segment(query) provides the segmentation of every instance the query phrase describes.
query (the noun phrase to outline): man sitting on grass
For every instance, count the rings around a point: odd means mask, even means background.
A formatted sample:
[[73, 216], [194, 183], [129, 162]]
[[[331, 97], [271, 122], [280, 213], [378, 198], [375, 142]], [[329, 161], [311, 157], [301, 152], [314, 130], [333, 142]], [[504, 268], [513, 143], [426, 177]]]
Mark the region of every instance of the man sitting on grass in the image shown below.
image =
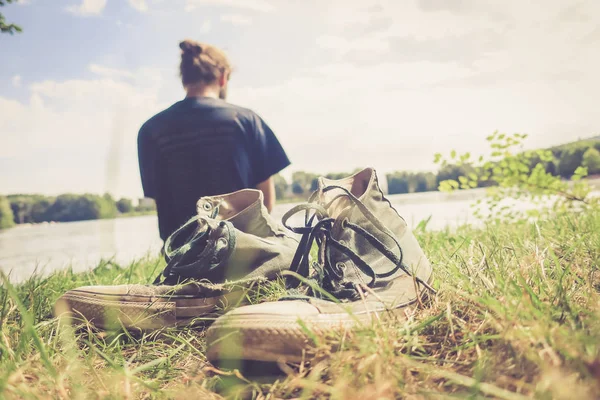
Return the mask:
[[160, 236], [164, 240], [196, 213], [196, 202], [200, 197], [228, 193], [245, 188], [257, 188], [263, 192], [265, 205], [270, 212], [275, 202], [275, 194], [273, 176], [290, 164], [288, 157], [271, 129], [257, 114], [250, 110], [224, 102], [231, 71], [230, 63], [222, 51], [213, 46], [188, 40], [180, 42], [181, 54], [180, 73], [187, 97], [151, 118], [141, 128], [138, 137], [138, 156], [144, 195], [156, 201], [158, 215]]

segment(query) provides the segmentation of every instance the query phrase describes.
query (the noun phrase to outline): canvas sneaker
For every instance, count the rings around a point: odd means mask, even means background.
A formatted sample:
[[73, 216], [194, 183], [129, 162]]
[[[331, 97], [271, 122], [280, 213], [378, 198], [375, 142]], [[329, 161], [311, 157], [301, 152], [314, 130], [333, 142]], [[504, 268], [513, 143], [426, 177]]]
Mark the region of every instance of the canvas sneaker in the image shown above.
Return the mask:
[[[255, 285], [280, 276], [281, 271], [288, 269], [299, 242], [292, 233], [271, 217], [263, 204], [263, 193], [254, 189], [245, 189], [220, 196], [202, 197], [197, 203], [197, 215], [169, 237], [165, 243], [164, 250], [167, 265], [163, 272], [152, 285], [133, 284], [110, 286], [86, 286], [70, 290], [60, 297], [55, 306], [55, 315], [69, 315], [79, 321], [88, 321], [100, 329], [119, 328], [149, 330], [170, 326], [187, 326], [201, 321], [203, 316], [221, 312], [231, 306], [243, 302], [246, 292]], [[172, 246], [183, 237], [182, 246]]]
[[[300, 362], [311, 342], [311, 334], [325, 334], [334, 330], [344, 330], [386, 315], [396, 315], [402, 317], [407, 309], [415, 305], [426, 292], [434, 293], [432, 283], [432, 267], [411, 230], [381, 191], [375, 171], [369, 168], [344, 179], [334, 180], [319, 178], [318, 187], [307, 203], [296, 206], [284, 216], [284, 226], [292, 215], [304, 214], [304, 226], [288, 228], [302, 236], [290, 270], [297, 274], [288, 282], [292, 288], [291, 294], [277, 301], [239, 307], [218, 318], [207, 331], [208, 357], [213, 362], [229, 359]], [[317, 248], [317, 261], [310, 261], [310, 253], [314, 242]], [[306, 288], [300, 293], [297, 288]]]

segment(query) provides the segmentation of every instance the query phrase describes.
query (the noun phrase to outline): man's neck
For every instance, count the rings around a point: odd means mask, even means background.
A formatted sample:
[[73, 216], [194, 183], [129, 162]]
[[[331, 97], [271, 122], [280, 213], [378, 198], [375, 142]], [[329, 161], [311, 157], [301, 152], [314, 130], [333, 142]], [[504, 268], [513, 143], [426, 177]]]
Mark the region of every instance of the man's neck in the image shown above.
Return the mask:
[[192, 84], [185, 87], [186, 93], [186, 98], [195, 97], [202, 97], [219, 98], [219, 92], [220, 90], [218, 86], [214, 85], [208, 85], [210, 86], [199, 84]]

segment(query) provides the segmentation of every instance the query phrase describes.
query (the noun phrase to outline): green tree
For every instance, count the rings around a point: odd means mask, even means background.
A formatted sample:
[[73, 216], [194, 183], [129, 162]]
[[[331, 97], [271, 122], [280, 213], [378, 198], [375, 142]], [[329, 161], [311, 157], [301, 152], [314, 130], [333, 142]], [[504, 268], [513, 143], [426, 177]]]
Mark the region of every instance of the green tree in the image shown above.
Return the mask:
[[[445, 181], [459, 181], [461, 177], [467, 177], [471, 175], [475, 172], [475, 168], [469, 164], [449, 164], [447, 163], [441, 167], [436, 177], [436, 183], [438, 187]], [[478, 186], [467, 185], [460, 188], [466, 189]]]
[[118, 213], [118, 208], [117, 210], [116, 202], [109, 193], [105, 193], [102, 197], [100, 201], [100, 214], [99, 218], [103, 219], [112, 218], [116, 217]]
[[588, 174], [600, 174], [600, 151], [593, 147], [591, 147], [583, 154], [582, 161], [582, 166], [586, 167], [588, 171]]
[[389, 194], [396, 194], [421, 192], [437, 190], [436, 177], [432, 172], [420, 172], [416, 173], [400, 171], [397, 171], [392, 173], [386, 174]]
[[558, 165], [558, 173], [561, 177], [569, 179], [573, 176], [578, 168], [582, 166], [583, 159], [583, 155], [587, 148], [574, 146], [562, 151], [560, 154]]
[[[558, 160], [553, 157], [553, 159], [545, 161], [541, 159], [540, 155], [535, 152], [531, 152], [529, 160], [529, 169], [532, 170], [536, 168], [538, 164], [541, 164], [544, 168], [546, 172], [552, 175], [556, 176], [558, 173], [557, 168], [557, 164]], [[562, 155], [562, 150], [555, 152]]]
[[95, 203], [89, 198], [73, 194], [63, 194], [58, 196], [51, 206], [48, 209], [45, 214], [44, 219], [48, 221], [67, 222], [72, 221], [96, 219], [99, 218], [99, 204]]
[[[579, 166], [573, 172], [570, 183], [547, 172], [543, 163], [551, 162], [559, 153], [562, 162], [567, 154], [577, 154], [573, 151], [582, 147], [560, 148], [560, 153], [554, 149], [529, 151], [523, 151], [523, 142], [527, 135], [516, 133], [511, 135], [495, 132], [487, 137], [492, 149], [491, 158], [486, 161], [480, 156], [475, 172], [460, 176], [455, 180], [445, 180], [440, 182], [440, 190], [447, 191], [478, 186], [480, 182], [495, 181], [495, 186], [487, 190], [489, 195], [484, 203], [491, 214], [498, 220], [502, 219], [523, 220], [528, 216], [549, 216], [562, 211], [571, 210], [598, 204], [598, 200], [589, 196], [590, 190], [589, 184], [583, 179], [587, 173], [586, 168]], [[523, 211], [500, 203], [509, 198], [522, 199], [537, 205], [538, 207]], [[470, 155], [467, 153], [458, 157], [463, 164], [471, 163]], [[448, 165], [448, 161], [442, 159], [442, 154], [436, 154], [434, 162]], [[475, 215], [482, 218], [481, 209], [476, 209]], [[451, 159], [456, 160], [456, 151], [452, 151]], [[532, 168], [534, 158], [540, 161]], [[475, 208], [482, 207], [479, 200]]]
[[116, 204], [110, 195], [106, 194], [102, 196], [91, 194], [75, 195], [77, 194], [64, 194], [57, 197], [53, 203], [49, 206], [44, 215], [44, 220], [48, 221], [67, 222], [72, 221], [89, 220], [115, 217], [117, 213]]
[[292, 193], [299, 195], [309, 193], [316, 189], [316, 180], [318, 176], [317, 174], [307, 172], [303, 171], [297, 171], [292, 174]]
[[410, 192], [409, 178], [409, 174], [407, 172], [399, 171], [386, 174], [386, 176], [388, 187], [388, 194], [402, 194]]
[[292, 185], [292, 192], [297, 195], [302, 195], [304, 192], [304, 190], [301, 184], [297, 182], [293, 182]]
[[285, 198], [286, 196], [289, 185], [285, 178], [279, 174], [277, 174], [273, 177], [276, 196], [276, 198], [279, 199]]
[[150, 198], [142, 198], [144, 199], [140, 199], [139, 203], [135, 210], [139, 212], [145, 212], [156, 211], [156, 204], [154, 200]]
[[46, 221], [45, 214], [47, 210], [54, 201], [53, 198], [41, 195], [33, 194], [34, 195], [26, 194], [15, 194], [13, 195], [8, 195], [7, 197], [13, 212], [15, 223], [19, 224], [28, 223], [37, 223]]
[[325, 178], [329, 179], [336, 180], [342, 179], [352, 174], [341, 172], [343, 173], [329, 173], [325, 175]]
[[318, 188], [318, 178], [316, 175], [311, 181], [309, 190], [311, 193], [317, 190]]
[[8, 197], [8, 198], [13, 215], [15, 223], [20, 224], [33, 222], [31, 214], [32, 214], [32, 209], [35, 201], [32, 197], [28, 196], [20, 196], [18, 197]]
[[0, 230], [9, 228], [15, 225], [13, 212], [8, 199], [4, 196], [0, 196]]
[[553, 161], [549, 161], [545, 164], [546, 170], [546, 172], [554, 176], [557, 176], [558, 174], [558, 167], [557, 160], [551, 160]]
[[[0, 15], [0, 32], [5, 33], [14, 34], [14, 32], [22, 32], [22, 28], [19, 26], [11, 23], [7, 23], [5, 18], [3, 14], [1, 12]], [[15, 2], [12, 0], [0, 0], [0, 7], [2, 7], [6, 5]]]
[[129, 213], [135, 210], [134, 209], [131, 199], [124, 198], [120, 198], [116, 203], [116, 207], [119, 213]]
[[436, 177], [433, 173], [429, 172], [425, 173], [421, 172], [415, 174], [415, 185], [414, 192], [421, 192], [432, 191], [437, 190]]
[[31, 209], [31, 222], [36, 223], [46, 221], [45, 217], [48, 210], [55, 200], [54, 198], [42, 197], [35, 201], [34, 201], [33, 205]]

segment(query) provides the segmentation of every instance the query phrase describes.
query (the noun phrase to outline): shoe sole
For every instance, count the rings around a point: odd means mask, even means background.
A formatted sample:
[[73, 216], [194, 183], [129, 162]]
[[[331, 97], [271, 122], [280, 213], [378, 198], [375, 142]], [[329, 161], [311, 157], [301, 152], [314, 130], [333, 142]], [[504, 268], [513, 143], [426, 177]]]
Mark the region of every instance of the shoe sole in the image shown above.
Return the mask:
[[54, 312], [56, 316], [69, 317], [79, 322], [90, 323], [100, 329], [117, 329], [122, 328], [146, 331], [169, 327], [182, 327], [199, 325], [215, 318], [217, 314], [222, 314], [234, 302], [237, 306], [243, 298], [244, 291], [231, 292], [222, 296], [196, 298], [173, 296], [149, 296], [112, 294], [104, 294], [75, 290], [71, 290], [59, 298], [55, 305]]
[[[406, 312], [415, 308], [419, 304], [417, 299], [411, 302], [403, 304], [392, 309], [355, 313], [319, 314], [314, 317], [302, 318], [301, 324], [296, 316], [279, 316], [274, 320], [265, 315], [257, 314], [223, 316], [219, 318], [211, 325], [206, 334], [207, 346], [207, 359], [213, 363], [225, 362], [229, 360], [251, 360], [267, 362], [288, 362], [297, 363], [309, 360], [312, 355], [309, 350], [316, 344], [314, 338], [322, 337], [328, 333], [342, 332], [370, 324], [374, 321], [399, 318], [406, 319]], [[428, 296], [423, 290], [420, 301], [426, 301]]]

